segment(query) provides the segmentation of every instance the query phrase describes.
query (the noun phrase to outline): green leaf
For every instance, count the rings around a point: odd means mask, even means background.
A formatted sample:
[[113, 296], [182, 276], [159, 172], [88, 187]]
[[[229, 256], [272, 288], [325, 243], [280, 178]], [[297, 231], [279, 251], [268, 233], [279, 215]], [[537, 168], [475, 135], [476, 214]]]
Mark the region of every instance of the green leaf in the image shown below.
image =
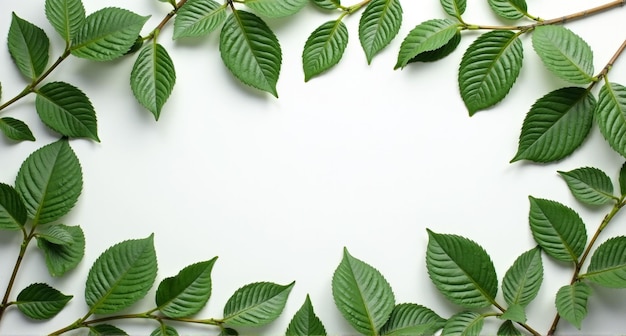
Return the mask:
[[12, 186], [2, 183], [0, 183], [0, 230], [20, 230], [24, 225], [27, 219], [27, 213], [25, 205], [17, 192]]
[[608, 203], [612, 201], [616, 198], [613, 194], [613, 185], [611, 179], [604, 172], [599, 169], [590, 167], [585, 167], [566, 172], [560, 171], [558, 172], [564, 179], [575, 198], [584, 203], [591, 205], [600, 205]]
[[362, 261], [351, 256], [345, 247], [343, 257], [333, 276], [332, 283], [332, 293], [336, 306], [350, 325], [363, 335], [375, 335], [388, 320], [395, 304], [394, 294], [389, 284], [379, 271]]
[[512, 321], [508, 320], [503, 323], [502, 323], [497, 332], [497, 336], [522, 336], [522, 334], [514, 325]]
[[440, 2], [444, 10], [447, 14], [457, 18], [460, 18], [464, 13], [466, 9], [466, 0], [440, 0]]
[[106, 61], [115, 59], [124, 55], [134, 44], [143, 26], [147, 21], [149, 17], [140, 16], [130, 11], [118, 8], [108, 7], [97, 11], [87, 16], [84, 22], [72, 40], [71, 53], [75, 56], [95, 61]]
[[211, 295], [211, 272], [217, 257], [210, 260], [193, 264], [184, 268], [174, 277], [164, 279], [159, 285], [156, 294], [156, 300], [157, 308], [166, 316], [173, 318], [187, 317], [197, 313], [205, 306]]
[[408, 63], [421, 62], [432, 62], [437, 61], [451, 54], [457, 48], [460, 43], [461, 39], [461, 33], [457, 32], [445, 45], [437, 49], [420, 53], [420, 54], [412, 58]]
[[441, 336], [470, 336], [479, 335], [484, 325], [484, 317], [476, 312], [466, 311], [454, 315], [447, 321], [444, 327]]
[[12, 19], [8, 36], [8, 46], [9, 52], [17, 67], [23, 76], [33, 80], [37, 79], [43, 72], [46, 68], [49, 57], [49, 39], [42, 29], [27, 21], [20, 18], [14, 13], [12, 13]]
[[514, 304], [509, 306], [505, 312], [500, 316], [498, 317], [502, 320], [508, 320], [519, 323], [526, 323], [527, 319], [524, 307], [518, 304]]
[[421, 23], [408, 33], [401, 45], [395, 69], [401, 68], [407, 65], [408, 62], [424, 53], [437, 50], [447, 45], [455, 36], [459, 30], [459, 24], [449, 19], [433, 19]]
[[536, 52], [539, 56], [546, 68], [558, 77], [571, 83], [580, 84], [586, 84], [592, 82], [594, 71], [592, 50], [584, 40], [568, 29], [562, 26], [553, 25], [537, 26], [532, 35], [532, 44]]
[[602, 134], [612, 148], [621, 155], [626, 157], [626, 87], [616, 83], [606, 83], [600, 90], [599, 94], [598, 105], [596, 111], [596, 120]]
[[517, 20], [522, 18], [527, 15], [527, 5], [525, 0], [488, 0], [488, 3], [492, 10], [499, 16], [505, 19], [512, 20]]
[[511, 267], [507, 271], [503, 279], [502, 287], [504, 299], [508, 305], [519, 305], [523, 307], [527, 306], [537, 295], [543, 281], [543, 267], [540, 248], [537, 247], [525, 252], [517, 258]]
[[341, 20], [331, 21], [326, 22], [317, 28], [311, 33], [306, 42], [304, 47], [302, 56], [303, 64], [303, 69], [305, 76], [305, 81], [309, 80], [313, 77], [329, 69], [338, 63], [341, 59], [348, 42], [348, 33], [346, 25]]
[[117, 312], [130, 306], [145, 296], [148, 291], [152, 286], [156, 277], [157, 269], [157, 262], [153, 242], [153, 234], [144, 239], [124, 241], [109, 248], [98, 258], [90, 269], [86, 284], [85, 298], [92, 314], [108, 314]]
[[239, 334], [236, 329], [225, 327], [227, 328], [222, 329], [219, 335], [217, 336], [238, 336]]
[[45, 13], [47, 18], [50, 23], [63, 39], [69, 44], [76, 33], [84, 23], [86, 15], [82, 0], [45, 0]]
[[264, 21], [255, 15], [244, 11], [236, 10], [226, 19], [220, 35], [220, 51], [223, 62], [236, 78], [245, 84], [270, 93], [277, 97], [276, 85], [278, 80], [282, 59], [282, 52], [279, 42], [274, 34]]
[[[74, 269], [84, 257], [85, 243], [84, 231], [78, 226], [67, 226], [59, 224], [50, 227], [46, 232], [46, 235], [37, 237], [37, 246], [41, 249], [44, 254], [47, 268], [50, 274], [56, 277], [64, 275], [68, 271]], [[62, 230], [69, 234], [71, 239], [64, 239], [60, 245], [51, 241], [52, 240], [60, 241], [59, 234], [53, 239], [49, 239], [53, 236], [49, 233], [53, 230]]]
[[0, 118], [0, 131], [2, 131], [6, 137], [13, 140], [20, 141], [27, 140], [31, 141], [35, 141], [35, 138], [27, 125], [23, 121], [9, 117]]
[[334, 10], [338, 8], [339, 8], [340, 4], [341, 4], [339, 0], [312, 0], [313, 4], [322, 9], [330, 10]]
[[549, 162], [562, 159], [569, 155], [582, 144], [591, 129], [593, 120], [593, 112], [596, 105], [596, 101], [592, 93], [583, 88], [575, 87], [568, 87], [552, 91], [535, 102], [528, 113], [523, 124], [517, 153], [511, 162], [522, 160], [529, 160], [537, 162]]
[[100, 324], [93, 326], [89, 326], [89, 336], [120, 336], [122, 335], [127, 336], [128, 334], [122, 330], [112, 325], [106, 324]]
[[97, 123], [95, 111], [88, 97], [79, 89], [65, 82], [51, 82], [37, 90], [36, 107], [37, 112], [40, 118], [48, 127], [65, 136], [72, 137], [82, 137], [91, 139], [95, 141], [100, 141], [97, 134]]
[[498, 287], [498, 281], [494, 265], [486, 251], [476, 243], [466, 238], [455, 235], [438, 234], [427, 229], [429, 236], [429, 240], [427, 248], [426, 262], [429, 275], [438, 290], [452, 302], [466, 308], [475, 308], [488, 307], [494, 302]]
[[369, 65], [374, 56], [389, 44], [398, 33], [401, 27], [403, 11], [399, 0], [373, 0], [368, 5], [360, 18], [359, 25], [359, 38]]
[[309, 295], [307, 295], [304, 303], [292, 318], [286, 331], [286, 336], [303, 336], [307, 335], [324, 336], [326, 335], [326, 331], [321, 321], [317, 316], [314, 311]]
[[73, 297], [64, 294], [46, 284], [40, 283], [36, 283], [30, 285], [21, 291], [17, 297], [16, 304], [18, 308], [22, 313], [30, 318], [40, 320], [50, 319], [59, 313], [71, 299]]
[[479, 111], [490, 107], [501, 101], [508, 93], [515, 82], [521, 70], [523, 58], [523, 46], [518, 34], [509, 31], [495, 30], [486, 33], [477, 38], [469, 47], [463, 56], [458, 73], [458, 82], [462, 97], [469, 112], [470, 116]]
[[177, 330], [170, 326], [163, 324], [162, 324], [149, 335], [151, 336], [177, 336], [179, 335], [177, 331]]
[[290, 16], [295, 14], [303, 8], [307, 4], [308, 0], [245, 0], [244, 4], [255, 11], [260, 15], [272, 18], [277, 18]]
[[210, 33], [219, 27], [226, 19], [226, 7], [213, 0], [190, 0], [183, 5], [178, 11], [175, 17], [173, 39], [185, 37], [196, 37], [203, 36]]
[[284, 286], [267, 282], [260, 282], [247, 285], [237, 290], [228, 300], [224, 308], [224, 316], [223, 320], [227, 325], [234, 326], [257, 327], [267, 324], [275, 320], [282, 312], [284, 308], [289, 294], [295, 283], [293, 282]]
[[78, 159], [66, 139], [62, 139], [54, 143], [45, 146], [32, 153], [23, 163], [18, 173], [15, 185], [26, 206], [29, 218], [33, 219], [35, 225], [49, 223], [60, 218], [69, 212], [77, 201], [82, 189], [82, 171]]
[[626, 195], [626, 161], [622, 166], [619, 173], [619, 182], [621, 195]]
[[586, 246], [587, 237], [586, 228], [580, 216], [572, 209], [564, 205], [554, 201], [535, 198], [529, 195], [530, 205], [529, 220], [532, 233], [535, 240], [543, 249], [547, 254], [558, 260], [569, 262], [571, 261], [576, 262]]
[[446, 325], [446, 320], [442, 318], [430, 309], [420, 305], [405, 303], [396, 305], [393, 310], [388, 321], [380, 331], [380, 335], [392, 336], [413, 335], [420, 335], [425, 336], [434, 334]]
[[565, 319], [580, 330], [582, 321], [587, 316], [587, 302], [588, 298], [591, 294], [591, 289], [587, 284], [580, 282], [573, 283], [575, 284], [561, 287], [557, 293], [555, 302], [558, 313]]
[[591, 258], [591, 261], [586, 274], [580, 276], [605, 287], [618, 288], [626, 288], [626, 237], [621, 236], [609, 239], [598, 247]]
[[52, 225], [48, 226], [41, 231], [36, 234], [36, 238], [52, 244], [65, 246], [74, 243], [75, 241], [72, 235], [66, 226], [61, 224], [57, 225]]
[[176, 79], [176, 75], [174, 65], [172, 60], [164, 47], [156, 43], [150, 43], [142, 49], [135, 62], [131, 74], [130, 81], [132, 90], [134, 95], [139, 102], [154, 115], [156, 120], [158, 120], [163, 106], [169, 97], [174, 87]]

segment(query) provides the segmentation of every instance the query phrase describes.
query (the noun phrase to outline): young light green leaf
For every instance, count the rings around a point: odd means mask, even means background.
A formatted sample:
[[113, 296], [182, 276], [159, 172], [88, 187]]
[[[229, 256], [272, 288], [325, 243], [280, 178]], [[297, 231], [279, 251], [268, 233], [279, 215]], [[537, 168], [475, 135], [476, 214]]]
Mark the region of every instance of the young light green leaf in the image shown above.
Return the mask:
[[179, 335], [176, 329], [170, 326], [163, 324], [162, 324], [149, 335], [151, 336], [177, 336]]
[[40, 320], [50, 319], [59, 313], [71, 299], [73, 296], [64, 295], [59, 291], [46, 284], [40, 283], [36, 283], [30, 285], [21, 291], [17, 296], [16, 305], [21, 312], [30, 318]]
[[226, 19], [220, 35], [220, 51], [223, 62], [227, 67], [239, 80], [245, 84], [270, 93], [278, 98], [276, 87], [282, 62], [282, 52], [279, 42], [274, 34], [264, 21], [255, 15], [244, 11], [236, 10]]
[[286, 336], [301, 336], [305, 335], [326, 336], [326, 331], [321, 321], [315, 313], [309, 296], [308, 294], [304, 303], [292, 318], [286, 331]]
[[219, 27], [226, 19], [226, 7], [213, 0], [189, 0], [179, 9], [175, 17], [173, 39], [178, 39], [184, 37], [196, 37], [203, 36], [210, 33]]
[[361, 16], [359, 23], [359, 38], [367, 59], [368, 64], [370, 64], [374, 56], [389, 44], [398, 33], [402, 22], [402, 8], [399, 0], [374, 0], [370, 2]]
[[519, 140], [518, 150], [511, 162], [522, 160], [528, 160], [538, 162], [549, 162], [562, 159], [569, 155], [580, 146], [591, 130], [596, 101], [592, 93], [583, 88], [575, 87], [568, 87], [552, 91], [535, 102], [525, 118]]
[[525, 0], [488, 0], [488, 3], [492, 10], [499, 16], [505, 19], [512, 20], [517, 20], [522, 18], [527, 15], [527, 5]]
[[45, 0], [45, 13], [47, 18], [50, 23], [63, 39], [69, 44], [76, 33], [84, 23], [86, 15], [82, 0]]
[[522, 334], [514, 325], [512, 321], [508, 320], [502, 323], [497, 332], [497, 336], [522, 336]]
[[466, 0], [440, 0], [440, 2], [444, 10], [447, 14], [457, 18], [460, 18], [464, 13], [466, 9]]
[[457, 48], [460, 43], [461, 39], [461, 33], [457, 32], [445, 45], [437, 49], [429, 51], [423, 52], [414, 57], [410, 59], [408, 63], [421, 62], [432, 62], [437, 61], [451, 54]]
[[582, 282], [577, 282], [573, 284], [561, 287], [557, 293], [555, 302], [558, 313], [565, 319], [580, 330], [582, 321], [587, 316], [587, 302], [588, 298], [591, 294], [591, 288], [586, 284]]
[[334, 10], [338, 8], [341, 4], [339, 0], [312, 0], [313, 4], [322, 9], [330, 10]]
[[27, 21], [20, 18], [14, 13], [12, 13], [12, 19], [8, 36], [8, 48], [11, 56], [22, 75], [34, 81], [46, 68], [49, 57], [49, 39], [42, 29]]
[[552, 25], [544, 25], [536, 27], [532, 35], [532, 45], [545, 66], [558, 77], [571, 83], [580, 84], [586, 84], [593, 81], [594, 68], [593, 63], [593, 52], [587, 43], [577, 35], [568, 29], [562, 26]]
[[228, 300], [224, 308], [224, 323], [231, 326], [258, 327], [269, 323], [275, 320], [282, 312], [285, 306], [289, 294], [295, 283], [295, 282], [282, 286], [274, 283], [264, 282], [260, 282], [247, 285], [237, 290]]
[[305, 81], [309, 80], [313, 77], [329, 69], [338, 63], [341, 59], [348, 42], [348, 31], [346, 26], [341, 20], [329, 21], [323, 24], [314, 30], [308, 38], [305, 44], [302, 56]]
[[607, 83], [600, 89], [597, 108], [595, 114], [598, 125], [602, 134], [612, 148], [621, 155], [626, 157], [626, 87], [616, 83]]
[[51, 225], [46, 227], [41, 231], [36, 233], [36, 238], [52, 244], [65, 246], [74, 243], [75, 241], [67, 226], [60, 224], [56, 225]]
[[426, 262], [429, 275], [438, 290], [452, 302], [466, 308], [475, 308], [488, 307], [494, 302], [498, 287], [497, 275], [493, 263], [485, 250], [476, 243], [466, 238], [455, 235], [438, 234], [427, 229], [429, 237], [427, 249]]
[[197, 263], [186, 267], [182, 270], [174, 277], [164, 279], [159, 285], [156, 294], [156, 300], [157, 308], [166, 316], [173, 318], [187, 317], [197, 313], [205, 306], [211, 294], [211, 271], [217, 258], [206, 261]]
[[441, 336], [465, 336], [480, 335], [481, 332], [484, 325], [484, 316], [472, 311], [465, 311], [454, 315], [447, 321], [444, 327]]
[[79, 161], [67, 140], [63, 139], [45, 146], [32, 153], [23, 163], [18, 173], [15, 185], [26, 206], [29, 218], [33, 219], [34, 225], [50, 223], [60, 218], [69, 212], [75, 204], [82, 190], [82, 171]]
[[439, 330], [443, 328], [447, 321], [442, 318], [430, 309], [420, 305], [404, 303], [395, 306], [387, 322], [380, 331], [380, 335], [391, 336], [414, 335], [420, 335], [425, 336], [434, 334]]
[[554, 201], [535, 198], [529, 195], [530, 205], [529, 220], [532, 233], [535, 240], [543, 249], [547, 254], [558, 260], [569, 262], [576, 262], [583, 251], [585, 247], [587, 239], [586, 227], [578, 214], [570, 208], [564, 205]]
[[128, 307], [144, 297], [152, 286], [156, 277], [157, 269], [157, 262], [153, 242], [153, 234], [144, 239], [124, 241], [113, 246], [100, 255], [91, 268], [86, 282], [85, 299], [90, 308], [90, 312], [96, 314], [108, 314], [117, 312]]
[[408, 62], [424, 53], [436, 50], [445, 46], [455, 37], [459, 30], [459, 24], [449, 19], [433, 19], [421, 23], [408, 33], [401, 45], [395, 69], [401, 68], [407, 65]]
[[543, 267], [540, 248], [536, 247], [524, 253], [517, 258], [513, 264], [507, 271], [503, 279], [502, 288], [503, 292], [503, 296], [508, 305], [519, 305], [523, 307], [527, 306], [537, 295], [543, 281]]
[[259, 14], [266, 17], [275, 18], [290, 16], [295, 14], [303, 8], [307, 4], [308, 0], [245, 0], [244, 4], [255, 11]]
[[335, 271], [332, 280], [332, 293], [336, 306], [349, 324], [361, 334], [370, 335], [375, 335], [388, 320], [395, 304], [394, 294], [389, 284], [379, 271], [362, 261], [351, 256], [345, 247], [341, 262]]
[[[74, 269], [84, 257], [85, 243], [84, 231], [78, 226], [68, 226], [59, 224], [50, 227], [43, 236], [37, 236], [37, 245], [44, 254], [47, 267], [50, 275], [57, 277], [64, 275], [68, 271]], [[51, 229], [56, 230], [62, 230], [71, 237], [63, 238], [59, 237], [59, 232], [55, 233], [56, 236], [52, 239]], [[50, 240], [61, 241], [60, 245]]]
[[137, 100], [154, 115], [155, 119], [158, 120], [163, 106], [169, 97], [174, 87], [176, 79], [176, 75], [173, 62], [165, 48], [157, 43], [150, 43], [144, 47], [137, 57], [131, 72], [130, 82], [132, 91]]
[[0, 183], [0, 230], [20, 230], [24, 225], [27, 219], [27, 213], [25, 205], [17, 192], [12, 186], [2, 183]]
[[619, 173], [619, 182], [621, 195], [626, 195], [626, 161], [622, 166]]
[[72, 137], [84, 137], [99, 142], [97, 131], [97, 121], [95, 111], [88, 97], [79, 89], [65, 82], [52, 82], [45, 85], [36, 91], [37, 95], [36, 100], [36, 109], [40, 118], [48, 127], [65, 136]]
[[626, 288], [626, 237], [621, 236], [612, 238], [608, 240], [599, 246], [592, 256], [591, 261], [586, 274], [579, 276], [606, 287], [617, 288]]
[[112, 325], [106, 324], [100, 324], [93, 326], [89, 326], [89, 332], [88, 336], [128, 336], [128, 334], [124, 331]]
[[108, 7], [97, 11], [87, 16], [81, 27], [76, 33], [72, 40], [71, 53], [75, 56], [95, 61], [106, 61], [115, 59], [122, 56], [131, 49], [140, 33], [143, 26], [147, 21], [149, 17], [144, 17], [127, 10], [118, 8]]
[[584, 203], [591, 205], [600, 205], [608, 203], [612, 201], [617, 197], [613, 195], [613, 185], [609, 176], [599, 169], [590, 167], [583, 167], [567, 172], [559, 171], [558, 173], [563, 177], [575, 198]]
[[32, 133], [30, 129], [23, 121], [9, 117], [0, 118], [0, 129], [7, 138], [18, 141], [22, 141], [26, 140], [31, 141], [35, 141], [35, 138]]
[[479, 111], [490, 107], [501, 101], [508, 93], [515, 82], [521, 70], [523, 58], [523, 46], [518, 34], [511, 31], [495, 30], [484, 34], [477, 38], [468, 48], [463, 56], [458, 73], [458, 81], [462, 98], [469, 112], [470, 116]]
[[526, 323], [527, 319], [526, 314], [524, 307], [518, 304], [514, 304], [509, 306], [505, 312], [500, 316], [498, 317], [502, 320], [508, 320], [519, 323]]

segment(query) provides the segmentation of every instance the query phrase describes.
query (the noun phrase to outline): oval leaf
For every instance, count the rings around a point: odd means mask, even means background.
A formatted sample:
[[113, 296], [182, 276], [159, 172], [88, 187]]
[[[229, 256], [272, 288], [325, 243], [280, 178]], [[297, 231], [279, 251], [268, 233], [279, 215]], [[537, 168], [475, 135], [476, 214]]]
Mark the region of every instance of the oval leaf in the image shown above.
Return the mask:
[[218, 3], [212, 0], [190, 0], [185, 3], [178, 11], [175, 17], [173, 39], [185, 37], [197, 37], [206, 35], [215, 30], [221, 24], [225, 21], [226, 17], [225, 6]]
[[600, 90], [599, 94], [598, 105], [596, 111], [596, 120], [602, 134], [612, 148], [621, 155], [626, 157], [626, 87], [616, 83], [606, 83]]
[[313, 77], [329, 69], [338, 63], [341, 59], [348, 42], [348, 33], [347, 28], [341, 20], [329, 21], [323, 24], [314, 30], [308, 38], [305, 44], [302, 56], [305, 81], [309, 80]]
[[6, 184], [0, 183], [0, 230], [20, 230], [24, 225], [27, 219], [27, 213], [25, 205], [17, 192], [14, 188]]
[[151, 43], [143, 48], [136, 60], [131, 73], [130, 83], [134, 95], [139, 102], [154, 115], [155, 119], [158, 120], [163, 106], [169, 97], [175, 84], [176, 76], [174, 65], [169, 55], [164, 47], [156, 43]]
[[489, 5], [494, 12], [499, 16], [505, 19], [512, 20], [517, 20], [522, 18], [527, 15], [527, 5], [525, 0], [488, 0]]
[[608, 240], [599, 246], [592, 256], [591, 261], [586, 274], [580, 276], [606, 287], [617, 288], [626, 288], [626, 237], [620, 236]]
[[518, 34], [508, 31], [496, 30], [484, 34], [477, 38], [468, 48], [463, 56], [458, 73], [458, 81], [462, 98], [469, 112], [470, 116], [479, 111], [492, 106], [501, 101], [508, 93], [515, 82], [521, 70], [523, 58], [523, 47]]
[[320, 320], [315, 313], [309, 296], [307, 295], [304, 303], [294, 316], [289, 324], [286, 332], [286, 336], [301, 336], [306, 335], [325, 336], [326, 332], [325, 328]]
[[461, 18], [462, 13], [463, 15], [466, 9], [466, 0], [440, 0], [440, 2], [444, 10], [447, 14], [457, 18]]
[[299, 11], [307, 4], [308, 0], [245, 0], [244, 4], [255, 11], [260, 15], [272, 18], [277, 18], [289, 16], [296, 14]]
[[46, 68], [49, 57], [49, 39], [43, 30], [29, 22], [20, 18], [14, 13], [12, 13], [12, 19], [8, 36], [8, 46], [10, 54], [22, 75], [30, 79], [35, 80]]
[[537, 247], [524, 253], [517, 258], [512, 266], [508, 270], [503, 279], [502, 288], [504, 298], [508, 305], [519, 305], [523, 307], [527, 306], [537, 295], [543, 281], [543, 266], [541, 256], [541, 250]]
[[559, 171], [558, 173], [563, 177], [572, 193], [577, 199], [584, 203], [591, 205], [600, 205], [608, 203], [617, 198], [613, 194], [613, 185], [611, 179], [602, 171], [596, 168], [584, 167], [567, 172]]
[[539, 199], [529, 196], [530, 204], [529, 222], [532, 233], [535, 240], [543, 249], [547, 254], [558, 260], [569, 262], [577, 262], [578, 258], [582, 253], [586, 245], [587, 237], [586, 228], [581, 218], [574, 210], [559, 203], [551, 200]]
[[413, 335], [422, 335], [420, 336], [432, 335], [445, 326], [446, 320], [442, 318], [430, 309], [420, 305], [404, 303], [396, 305], [393, 310], [388, 321], [380, 332], [380, 335], [392, 336]]
[[46, 284], [40, 283], [36, 283], [27, 287], [20, 292], [17, 297], [16, 304], [19, 310], [27, 316], [33, 319], [42, 320], [51, 318], [58, 314], [72, 298], [72, 296], [65, 295]]
[[571, 83], [580, 84], [590, 83], [593, 79], [594, 68], [593, 65], [593, 54], [591, 49], [587, 43], [581, 38], [568, 29], [562, 26], [552, 25], [537, 26], [532, 35], [532, 45], [545, 66], [554, 74], [558, 77]]
[[426, 262], [429, 275], [438, 290], [452, 302], [466, 308], [473, 308], [488, 307], [494, 302], [498, 286], [498, 282], [495, 268], [489, 256], [483, 248], [471, 240], [455, 235], [438, 234], [428, 230], [429, 240], [427, 248]]
[[83, 25], [86, 16], [84, 7], [81, 0], [45, 0], [45, 13], [47, 18], [50, 23], [63, 39], [69, 44], [79, 28]]
[[453, 315], [446, 323], [444, 327], [441, 336], [465, 336], [480, 335], [481, 332], [484, 325], [484, 316], [481, 315], [475, 312], [466, 311]]
[[224, 323], [234, 326], [258, 327], [269, 323], [275, 320], [282, 312], [285, 306], [289, 294], [295, 283], [296, 282], [283, 286], [267, 282], [260, 282], [247, 285], [237, 290], [228, 300], [224, 308]]
[[456, 35], [459, 29], [459, 24], [451, 20], [443, 19], [434, 19], [423, 22], [410, 31], [403, 41], [401, 45], [395, 69], [403, 67], [410, 61], [421, 54], [439, 49], [448, 44]]
[[583, 88], [575, 87], [568, 87], [552, 91], [535, 102], [525, 118], [520, 136], [517, 154], [511, 161], [526, 160], [538, 162], [549, 162], [562, 159], [569, 155], [582, 144], [591, 129], [593, 120], [593, 114], [596, 104], [593, 94]]
[[153, 242], [153, 234], [147, 238], [138, 240], [128, 240], [112, 246], [99, 256], [91, 268], [86, 282], [85, 299], [90, 308], [90, 312], [96, 314], [108, 314], [117, 312], [128, 307], [144, 297], [152, 286], [156, 277], [157, 269], [157, 262]]
[[41, 120], [50, 128], [65, 136], [72, 137], [83, 137], [92, 139], [99, 142], [100, 141], [97, 134], [97, 121], [94, 109], [88, 97], [79, 89], [67, 83], [61, 82], [51, 82], [37, 90], [36, 107], [37, 112]]
[[389, 284], [379, 271], [362, 261], [351, 256], [345, 247], [342, 260], [335, 271], [332, 280], [332, 293], [336, 306], [350, 325], [362, 334], [375, 335], [389, 318], [395, 304], [394, 294]]
[[587, 316], [587, 302], [588, 298], [591, 294], [591, 288], [586, 284], [581, 282], [577, 282], [572, 285], [563, 286], [557, 293], [555, 302], [558, 313], [566, 320], [579, 329], [581, 329], [582, 320]]
[[29, 218], [33, 219], [34, 225], [50, 223], [60, 218], [69, 212], [75, 204], [82, 190], [82, 171], [78, 159], [66, 140], [62, 139], [54, 143], [44, 146], [30, 155], [23, 163], [18, 173], [15, 185], [26, 206]]
[[370, 2], [361, 16], [359, 23], [359, 38], [367, 59], [368, 64], [370, 64], [374, 56], [390, 43], [398, 33], [402, 22], [402, 9], [399, 0], [374, 0]]
[[[85, 245], [85, 239], [83, 230], [78, 226], [67, 226], [60, 224], [51, 227], [44, 231], [44, 235], [37, 236], [37, 245], [44, 254], [47, 267], [50, 275], [57, 277], [64, 275], [68, 271], [74, 269], [84, 257]], [[54, 228], [56, 230], [63, 230], [70, 236], [64, 239], [59, 245], [53, 241], [59, 241], [59, 233], [56, 231], [54, 239], [49, 239], [52, 238], [50, 230]]]
[[35, 138], [32, 133], [30, 129], [23, 121], [9, 117], [0, 118], [0, 129], [7, 138], [18, 141], [22, 141], [26, 140], [31, 141], [35, 141]]
[[282, 59], [282, 53], [280, 45], [276, 37], [266, 23], [254, 14], [239, 10], [235, 10], [227, 19], [220, 34], [220, 51], [223, 62], [227, 67], [239, 80], [245, 84], [270, 93], [277, 97], [276, 85], [278, 80]]

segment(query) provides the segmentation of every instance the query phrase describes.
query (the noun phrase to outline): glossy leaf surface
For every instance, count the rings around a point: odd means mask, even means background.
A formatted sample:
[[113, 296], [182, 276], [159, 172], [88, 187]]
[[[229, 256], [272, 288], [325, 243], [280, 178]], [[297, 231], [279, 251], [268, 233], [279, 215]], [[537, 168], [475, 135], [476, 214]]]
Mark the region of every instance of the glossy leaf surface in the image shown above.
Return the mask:
[[178, 39], [184, 37], [194, 37], [203, 36], [210, 33], [218, 28], [225, 20], [227, 16], [225, 11], [226, 7], [213, 0], [189, 0], [180, 8], [175, 17], [173, 38]]
[[547, 69], [560, 78], [571, 83], [580, 84], [585, 84], [590, 83], [593, 79], [594, 71], [592, 50], [584, 40], [565, 27], [556, 25], [546, 25], [536, 27], [532, 35], [532, 41], [533, 47]]
[[348, 31], [346, 25], [341, 21], [328, 21], [314, 30], [308, 38], [305, 44], [302, 56], [304, 75], [305, 73], [305, 81], [309, 80], [313, 77], [329, 69], [338, 63], [342, 57], [348, 42]]
[[371, 62], [375, 55], [388, 45], [399, 32], [402, 21], [403, 13], [401, 5], [399, 0], [374, 0], [370, 2], [361, 16], [359, 23], [359, 38], [367, 59], [368, 64]]
[[259, 282], [247, 285], [237, 290], [228, 300], [224, 308], [224, 321], [227, 325], [234, 326], [257, 327], [270, 323], [280, 316], [283, 310], [290, 292], [296, 282], [284, 286], [268, 282]]
[[130, 80], [132, 92], [137, 100], [154, 115], [155, 119], [158, 120], [163, 106], [169, 97], [174, 87], [176, 80], [176, 74], [173, 61], [165, 48], [161, 45], [157, 43], [150, 43], [143, 48], [137, 57], [132, 70]]

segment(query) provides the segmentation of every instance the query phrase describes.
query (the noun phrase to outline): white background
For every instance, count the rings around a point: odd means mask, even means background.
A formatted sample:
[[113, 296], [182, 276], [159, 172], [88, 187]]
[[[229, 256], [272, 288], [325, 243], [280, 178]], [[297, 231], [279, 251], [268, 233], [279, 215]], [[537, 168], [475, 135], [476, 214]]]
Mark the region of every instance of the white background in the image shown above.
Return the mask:
[[[327, 73], [304, 84], [300, 54], [307, 36], [319, 25], [338, 16], [308, 6], [295, 17], [269, 21], [283, 47], [283, 63], [278, 87], [279, 99], [243, 86], [223, 67], [218, 49], [218, 36], [171, 42], [172, 24], [163, 31], [159, 41], [168, 49], [177, 67], [177, 85], [158, 122], [133, 99], [128, 83], [133, 56], [101, 64], [70, 57], [48, 80], [63, 80], [81, 88], [91, 99], [97, 111], [101, 144], [79, 139], [70, 141], [83, 166], [84, 190], [75, 209], [61, 222], [82, 227], [87, 238], [86, 257], [79, 267], [59, 280], [48, 276], [41, 255], [35, 248], [29, 249], [12, 297], [31, 282], [45, 282], [75, 297], [61, 314], [46, 323], [28, 321], [15, 309], [9, 309], [0, 326], [0, 334], [47, 334], [76, 320], [87, 311], [83, 298], [84, 280], [92, 262], [108, 247], [125, 239], [142, 238], [154, 233], [159, 265], [159, 279], [174, 275], [186, 265], [219, 256], [213, 271], [213, 296], [200, 316], [220, 318], [227, 298], [239, 287], [255, 281], [296, 282], [283, 315], [268, 327], [254, 330], [250, 334], [281, 335], [309, 292], [317, 313], [331, 335], [355, 334], [336, 309], [331, 294], [331, 278], [346, 246], [352, 255], [379, 269], [394, 288], [397, 303], [410, 302], [424, 304], [446, 318], [461, 309], [446, 302], [431, 283], [425, 269], [426, 230], [463, 235], [481, 244], [491, 254], [500, 279], [518, 255], [534, 246], [528, 226], [528, 195], [556, 200], [577, 209], [592, 232], [610, 208], [591, 209], [575, 201], [556, 172], [586, 166], [599, 167], [615, 178], [623, 159], [611, 150], [595, 127], [581, 149], [561, 162], [542, 165], [508, 162], [515, 155], [520, 127], [530, 105], [547, 92], [568, 85], [549, 74], [534, 54], [529, 37], [524, 35], [524, 66], [515, 86], [502, 104], [469, 118], [458, 92], [456, 72], [464, 50], [479, 33], [465, 32], [459, 49], [438, 63], [412, 65], [401, 71], [392, 71], [401, 41], [414, 26], [428, 19], [446, 17], [437, 0], [404, 0], [404, 20], [399, 36], [368, 66], [358, 40], [358, 14], [345, 19], [350, 35], [349, 45], [340, 64]], [[0, 77], [5, 102], [27, 84], [14, 67], [5, 46], [11, 11], [47, 30], [52, 43], [51, 62], [61, 53], [64, 44], [44, 18], [43, 0], [0, 2]], [[0, 138], [0, 181], [12, 184], [22, 161], [34, 150], [59, 138], [38, 121], [32, 95], [1, 113], [28, 122], [38, 141], [17, 144]], [[625, 292], [594, 287], [582, 333], [563, 321], [558, 328], [562, 334], [624, 334]], [[595, 53], [594, 63], [598, 72], [621, 43], [626, 26], [623, 8], [612, 12], [566, 25], [588, 41]], [[554, 316], [553, 296], [558, 288], [570, 281], [571, 269], [544, 257], [545, 280], [538, 297], [528, 308], [529, 325], [545, 334]], [[106, 6], [119, 6], [152, 17], [145, 27], [144, 34], [157, 25], [170, 7], [155, 0], [83, 0], [88, 13]], [[599, 0], [528, 0], [530, 13], [550, 19], [604, 3]], [[5, 288], [16, 256], [21, 234], [2, 232], [0, 236], [0, 288]], [[489, 12], [487, 1], [469, 1], [465, 21], [478, 24], [504, 24]], [[149, 334], [155, 324], [149, 321], [117, 324], [133, 334]], [[600, 239], [625, 233], [625, 217], [621, 213]], [[626, 60], [619, 60], [610, 76], [613, 81], [626, 83]], [[128, 311], [138, 312], [153, 306], [153, 290], [143, 302]], [[207, 329], [179, 327], [180, 333], [203, 334]], [[485, 333], [494, 333], [497, 321], [487, 323]]]

